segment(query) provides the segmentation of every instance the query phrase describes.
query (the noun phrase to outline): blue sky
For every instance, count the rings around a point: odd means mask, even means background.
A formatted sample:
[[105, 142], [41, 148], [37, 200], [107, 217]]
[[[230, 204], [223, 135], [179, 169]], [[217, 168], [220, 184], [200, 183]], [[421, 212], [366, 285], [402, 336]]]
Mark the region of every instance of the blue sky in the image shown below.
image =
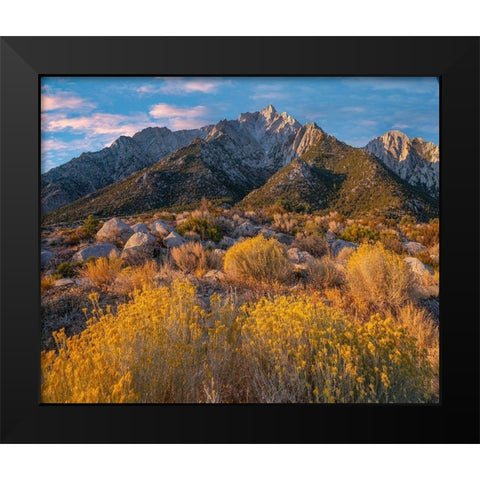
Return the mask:
[[237, 118], [240, 113], [257, 111], [271, 104], [280, 112], [286, 112], [303, 124], [314, 121], [328, 133], [353, 146], [364, 146], [371, 139], [393, 129], [400, 130], [412, 138], [417, 137], [439, 144], [439, 82], [435, 77], [260, 77], [198, 77], [176, 78], [146, 77], [43, 77], [41, 91], [42, 173], [77, 156], [83, 152], [99, 150], [109, 145], [121, 135], [130, 135], [149, 126], [165, 126], [173, 130], [195, 128], [222, 120]]

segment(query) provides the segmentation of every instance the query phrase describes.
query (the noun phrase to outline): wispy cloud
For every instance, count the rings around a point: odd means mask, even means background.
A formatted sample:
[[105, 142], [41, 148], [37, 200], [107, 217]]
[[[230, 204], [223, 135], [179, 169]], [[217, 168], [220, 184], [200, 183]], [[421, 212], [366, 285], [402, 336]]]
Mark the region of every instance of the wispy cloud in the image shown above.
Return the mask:
[[68, 116], [65, 114], [42, 114], [42, 130], [46, 132], [58, 132], [68, 130], [89, 135], [102, 135], [106, 134], [115, 135], [132, 135], [140, 129], [148, 126], [152, 123], [148, 116], [144, 114], [139, 114], [130, 116], [118, 114], [98, 113], [88, 116]]
[[150, 115], [155, 118], [163, 118], [180, 117], [193, 118], [202, 116], [208, 114], [208, 109], [202, 105], [191, 107], [179, 107], [171, 104], [159, 103], [160, 104], [153, 105], [150, 110]]
[[208, 115], [209, 111], [206, 107], [200, 105], [191, 107], [182, 107], [161, 103], [152, 106], [149, 113], [154, 118], [162, 120], [173, 130], [189, 129], [194, 128], [198, 128], [209, 123], [209, 122], [205, 117]]
[[152, 95], [156, 94], [175, 95], [185, 95], [195, 93], [214, 94], [222, 85], [226, 85], [230, 83], [229, 81], [224, 81], [213, 79], [198, 79], [176, 78], [167, 78], [165, 79], [157, 79], [162, 82], [149, 83], [136, 88], [136, 92], [142, 95]]
[[341, 112], [350, 113], [361, 113], [365, 112], [365, 107], [357, 106], [346, 106], [339, 109]]
[[42, 112], [58, 110], [64, 110], [62, 109], [81, 111], [93, 109], [97, 106], [96, 105], [87, 100], [80, 97], [63, 92], [54, 94], [43, 93], [41, 96], [41, 108]]

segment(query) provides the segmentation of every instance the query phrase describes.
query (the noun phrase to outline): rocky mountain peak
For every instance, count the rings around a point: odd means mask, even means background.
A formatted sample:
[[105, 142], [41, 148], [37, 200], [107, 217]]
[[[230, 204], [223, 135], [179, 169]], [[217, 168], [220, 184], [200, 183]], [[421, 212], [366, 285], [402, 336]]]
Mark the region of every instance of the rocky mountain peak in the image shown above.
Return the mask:
[[419, 138], [410, 139], [406, 134], [397, 130], [392, 130], [370, 141], [364, 148], [373, 154], [389, 169], [412, 185], [418, 187], [425, 189], [428, 193], [434, 197], [438, 197], [439, 191], [439, 150], [437, 146], [431, 142], [427, 142]]

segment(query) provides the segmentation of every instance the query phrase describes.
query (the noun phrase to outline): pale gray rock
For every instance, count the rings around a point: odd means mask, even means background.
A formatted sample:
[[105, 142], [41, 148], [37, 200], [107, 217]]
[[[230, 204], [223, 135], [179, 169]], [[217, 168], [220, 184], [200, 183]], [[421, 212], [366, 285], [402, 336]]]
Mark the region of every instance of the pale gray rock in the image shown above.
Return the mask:
[[203, 278], [218, 281], [220, 281], [225, 279], [226, 275], [223, 271], [217, 270], [210, 270], [205, 274]]
[[419, 253], [427, 250], [427, 248], [423, 245], [418, 242], [403, 242], [402, 244], [405, 248], [408, 254], [411, 255], [415, 255]]
[[75, 253], [72, 258], [72, 262], [83, 262], [87, 260], [92, 257], [97, 258], [104, 257], [109, 258], [113, 256], [119, 256], [119, 251], [116, 246], [110, 243], [106, 243], [104, 244], [99, 244], [87, 247]]
[[97, 240], [102, 242], [123, 243], [127, 241], [134, 233], [133, 229], [126, 224], [118, 218], [115, 217], [104, 223], [101, 229], [97, 232], [96, 236]]
[[253, 237], [257, 235], [257, 234], [261, 229], [261, 227], [253, 225], [250, 221], [245, 221], [235, 229], [234, 235], [238, 237]]
[[413, 273], [418, 274], [416, 275], [422, 276], [426, 274], [432, 275], [433, 277], [434, 273], [434, 272], [432, 268], [427, 265], [426, 265], [418, 259], [413, 257], [407, 257], [403, 259], [403, 261], [408, 264]]
[[172, 231], [168, 236], [163, 239], [163, 243], [167, 248], [171, 248], [179, 246], [185, 243], [185, 240], [181, 235], [174, 231]]
[[130, 261], [140, 261], [149, 258], [153, 257], [155, 244], [156, 242], [155, 237], [154, 237], [148, 233], [137, 232], [129, 238], [123, 249], [122, 253], [121, 258]]
[[153, 222], [151, 230], [153, 234], [161, 238], [163, 238], [167, 236], [174, 230], [173, 227], [163, 220], [155, 220], [157, 221]]
[[343, 249], [348, 248], [352, 248], [356, 250], [357, 249], [359, 245], [358, 244], [338, 239], [333, 242], [330, 247], [331, 254], [335, 257], [339, 256], [338, 255]]
[[145, 223], [137, 223], [131, 227], [132, 229], [135, 233], [146, 233], [146, 234], [150, 233], [150, 231], [148, 227]]
[[274, 235], [274, 238], [278, 240], [279, 242], [288, 246], [289, 245], [294, 241], [294, 237], [291, 235], [279, 232]]

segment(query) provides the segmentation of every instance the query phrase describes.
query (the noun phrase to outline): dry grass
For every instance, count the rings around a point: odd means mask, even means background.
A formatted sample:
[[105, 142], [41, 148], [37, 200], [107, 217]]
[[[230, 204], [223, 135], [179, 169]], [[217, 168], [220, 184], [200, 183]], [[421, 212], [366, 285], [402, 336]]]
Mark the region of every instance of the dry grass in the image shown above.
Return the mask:
[[123, 262], [120, 258], [111, 256], [111, 258], [99, 258], [94, 261], [86, 263], [79, 273], [80, 278], [86, 279], [93, 285], [103, 290], [107, 290], [114, 283], [121, 271], [123, 266]]
[[52, 289], [55, 283], [55, 279], [50, 275], [42, 275], [41, 278], [41, 292], [42, 296], [44, 294], [51, 289]]
[[130, 266], [123, 269], [115, 279], [114, 291], [122, 295], [132, 295], [135, 289], [140, 290], [146, 288], [152, 288], [155, 284], [159, 272], [159, 268], [155, 260], [150, 260], [139, 266]]

